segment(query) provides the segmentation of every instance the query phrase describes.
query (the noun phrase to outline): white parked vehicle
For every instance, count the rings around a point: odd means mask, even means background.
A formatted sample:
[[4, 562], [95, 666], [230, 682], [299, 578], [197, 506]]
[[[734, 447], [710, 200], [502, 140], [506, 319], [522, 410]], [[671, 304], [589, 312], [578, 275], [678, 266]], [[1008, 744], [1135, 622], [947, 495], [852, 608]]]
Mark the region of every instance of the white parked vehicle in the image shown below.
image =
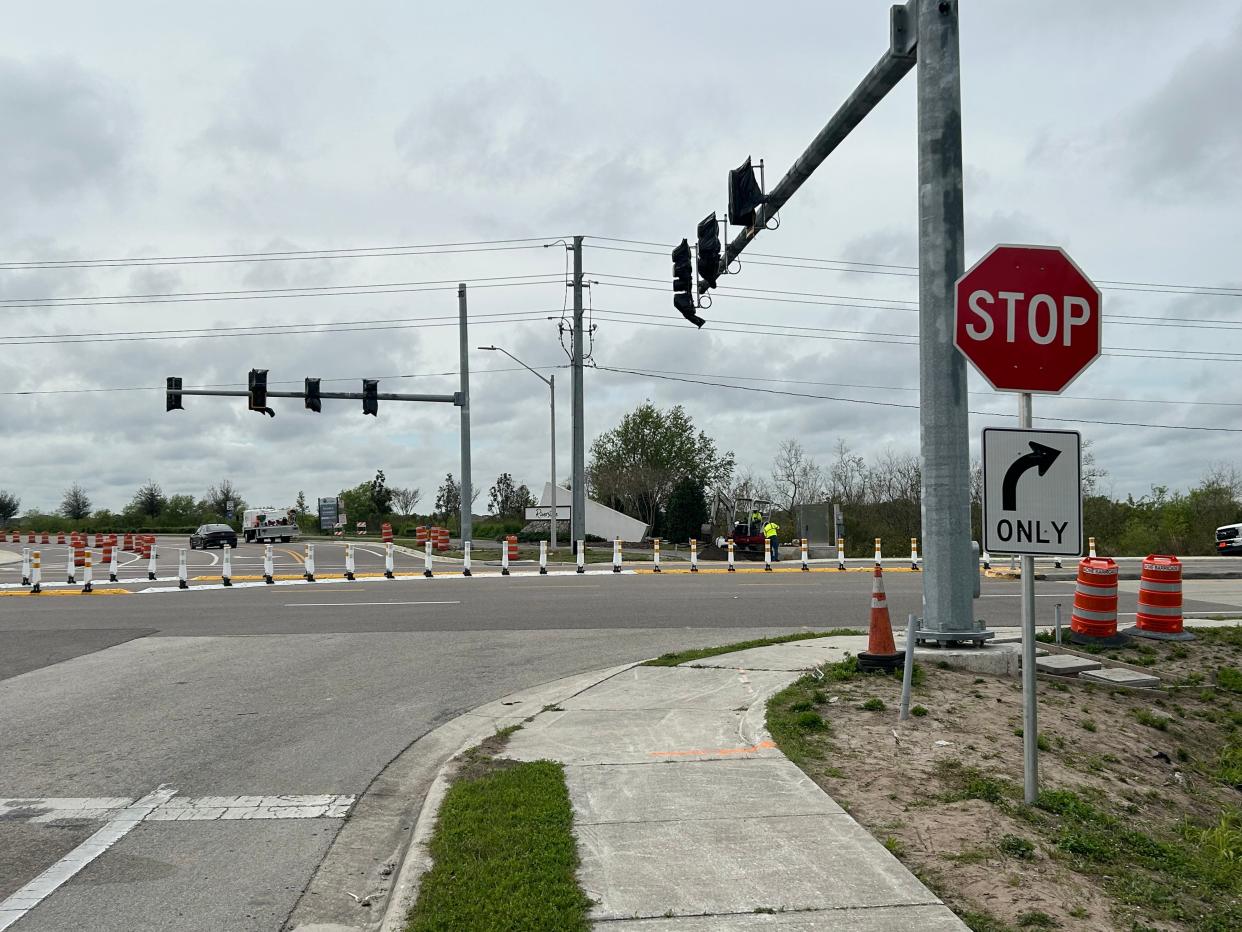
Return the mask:
[[1242, 524], [1229, 524], [1216, 529], [1216, 538], [1217, 554], [1222, 555], [1235, 555], [1242, 551]]
[[283, 509], [270, 507], [246, 509], [243, 516], [242, 529], [245, 542], [249, 543], [256, 542], [260, 543], [289, 542], [300, 537], [296, 517], [297, 513], [295, 509]]

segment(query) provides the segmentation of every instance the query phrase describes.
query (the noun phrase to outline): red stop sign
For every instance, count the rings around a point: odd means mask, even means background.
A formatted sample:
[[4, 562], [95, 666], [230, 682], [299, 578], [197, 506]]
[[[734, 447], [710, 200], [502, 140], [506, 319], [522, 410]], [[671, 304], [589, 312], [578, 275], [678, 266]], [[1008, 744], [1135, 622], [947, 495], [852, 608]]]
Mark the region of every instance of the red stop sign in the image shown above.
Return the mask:
[[996, 390], [1038, 393], [1060, 393], [1101, 353], [1101, 293], [1060, 247], [997, 245], [956, 282], [955, 321], [955, 344]]

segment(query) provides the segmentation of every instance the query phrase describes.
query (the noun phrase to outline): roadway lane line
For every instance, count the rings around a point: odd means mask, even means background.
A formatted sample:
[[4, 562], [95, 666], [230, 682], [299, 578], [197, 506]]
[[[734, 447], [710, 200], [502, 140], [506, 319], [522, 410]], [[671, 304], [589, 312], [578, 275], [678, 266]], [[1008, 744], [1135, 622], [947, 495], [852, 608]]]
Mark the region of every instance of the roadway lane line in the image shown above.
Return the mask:
[[441, 605], [459, 605], [461, 601], [401, 601], [379, 602], [346, 602], [311, 602], [285, 603], [283, 607], [359, 607], [392, 606]]
[[0, 932], [10, 927], [141, 823], [152, 812], [173, 798], [177, 790], [168, 786], [162, 786], [121, 810], [93, 835], [31, 881], [0, 903]]

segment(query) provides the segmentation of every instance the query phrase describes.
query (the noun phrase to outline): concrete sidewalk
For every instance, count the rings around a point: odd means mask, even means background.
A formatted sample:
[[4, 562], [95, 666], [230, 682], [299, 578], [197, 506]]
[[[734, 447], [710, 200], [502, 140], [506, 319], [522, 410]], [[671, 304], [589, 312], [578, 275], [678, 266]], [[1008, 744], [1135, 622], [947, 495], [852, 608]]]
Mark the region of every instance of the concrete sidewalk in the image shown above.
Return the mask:
[[590, 914], [596, 929], [653, 932], [768, 929], [867, 932], [902, 928], [941, 932], [968, 928], [893, 856], [778, 750], [763, 726], [766, 698], [796, 679], [812, 657], [819, 663], [829, 643], [853, 638], [820, 640], [817, 650], [797, 649], [798, 642], [719, 656], [672, 668], [636, 666], [617, 673], [538, 716], [511, 737], [504, 755], [519, 760], [553, 759], [564, 763], [582, 863], [578, 878], [595, 905]]

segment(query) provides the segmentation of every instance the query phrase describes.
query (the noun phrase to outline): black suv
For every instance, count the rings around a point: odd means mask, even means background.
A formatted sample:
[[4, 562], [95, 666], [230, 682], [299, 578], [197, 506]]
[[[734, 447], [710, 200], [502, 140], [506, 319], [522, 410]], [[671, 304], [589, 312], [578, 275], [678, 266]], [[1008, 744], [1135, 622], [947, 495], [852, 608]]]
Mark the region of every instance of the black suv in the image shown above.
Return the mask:
[[199, 527], [189, 538], [190, 550], [199, 549], [206, 549], [214, 546], [222, 549], [226, 546], [233, 548], [238, 546], [236, 533], [230, 526], [223, 524], [208, 524]]

